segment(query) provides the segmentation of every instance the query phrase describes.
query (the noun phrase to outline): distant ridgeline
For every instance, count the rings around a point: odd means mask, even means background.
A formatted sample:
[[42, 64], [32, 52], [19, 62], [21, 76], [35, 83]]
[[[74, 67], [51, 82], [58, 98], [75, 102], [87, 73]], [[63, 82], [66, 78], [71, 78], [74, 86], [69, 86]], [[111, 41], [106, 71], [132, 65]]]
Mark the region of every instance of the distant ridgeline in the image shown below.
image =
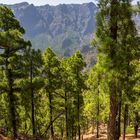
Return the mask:
[[10, 5], [10, 6], [13, 10], [16, 16], [24, 27], [26, 31], [26, 37], [30, 39], [32, 42], [34, 48], [39, 48], [43, 51], [47, 46], [51, 46], [56, 52], [62, 55], [68, 56], [72, 54], [74, 52], [79, 49], [84, 52], [89, 51], [89, 44], [95, 30], [96, 22], [95, 20], [97, 9], [96, 5], [94, 3], [78, 4], [71, 4], [67, 5], [65, 4], [61, 4], [57, 6], [43, 5], [45, 6], [34, 6], [33, 4], [29, 4], [25, 2], [20, 4]]
[[[93, 37], [93, 34], [96, 28], [96, 14], [98, 9], [96, 5], [94, 3], [76, 4], [61, 4], [57, 6], [43, 5], [45, 6], [34, 6], [33, 4], [29, 4], [25, 2], [17, 4], [13, 5], [9, 5], [13, 10], [16, 16], [20, 21], [23, 27], [25, 28], [26, 32], [26, 37], [31, 40], [32, 43], [34, 48], [39, 48], [43, 51], [44, 51], [46, 47], [50, 46], [59, 54], [63, 56], [69, 56], [77, 50], [81, 50], [83, 54], [87, 57], [86, 58], [88, 65], [92, 65], [95, 63], [96, 51], [95, 49], [91, 48], [90, 47], [90, 41]], [[139, 25], [140, 19], [139, 15], [133, 17], [136, 21], [137, 25]]]

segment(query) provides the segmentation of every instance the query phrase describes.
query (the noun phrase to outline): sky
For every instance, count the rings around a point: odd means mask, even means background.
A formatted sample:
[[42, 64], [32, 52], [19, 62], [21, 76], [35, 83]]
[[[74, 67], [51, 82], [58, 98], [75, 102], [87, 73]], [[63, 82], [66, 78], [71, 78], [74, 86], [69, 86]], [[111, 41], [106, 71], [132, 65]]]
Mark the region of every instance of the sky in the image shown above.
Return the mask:
[[[26, 2], [25, 1], [31, 4], [31, 3], [35, 5], [43, 5], [47, 4], [52, 5], [57, 5], [61, 3], [62, 4], [66, 3], [64, 4], [78, 3], [85, 3], [99, 1], [97, 0], [0, 0], [0, 3], [7, 4], [13, 4], [22, 2]], [[136, 3], [136, 1], [140, 1], [140, 0], [134, 0]]]

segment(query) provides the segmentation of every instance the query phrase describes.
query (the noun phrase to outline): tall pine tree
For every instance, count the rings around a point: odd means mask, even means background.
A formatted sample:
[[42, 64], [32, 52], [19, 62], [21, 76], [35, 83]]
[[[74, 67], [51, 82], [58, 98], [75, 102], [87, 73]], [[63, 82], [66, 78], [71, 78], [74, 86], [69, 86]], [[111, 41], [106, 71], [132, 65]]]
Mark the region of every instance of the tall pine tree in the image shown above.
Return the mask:
[[[119, 124], [117, 120], [118, 114], [119, 104], [121, 99], [119, 99], [121, 94], [122, 90], [120, 90], [120, 82], [124, 81], [123, 82], [123, 88], [126, 82], [127, 84], [129, 75], [128, 74], [129, 68], [128, 66], [131, 60], [132, 61], [136, 57], [138, 49], [138, 46], [137, 35], [134, 23], [131, 18], [132, 14], [130, 1], [128, 0], [109, 0], [111, 1], [105, 0], [100, 0], [99, 5], [100, 11], [97, 17], [97, 21], [96, 40], [99, 47], [98, 52], [98, 56], [103, 59], [102, 63], [102, 67], [105, 68], [109, 82], [108, 85], [109, 89], [110, 101], [110, 109], [108, 125], [108, 140], [118, 140], [120, 135], [118, 131]], [[127, 90], [125, 89], [127, 93], [128, 89]]]
[[3, 60], [3, 66], [5, 73], [7, 89], [7, 93], [9, 108], [9, 114], [10, 118], [9, 119], [11, 124], [13, 137], [16, 138], [17, 136], [17, 124], [16, 99], [15, 92], [17, 92], [17, 89], [15, 85], [15, 80], [19, 78], [20, 76], [19, 65], [19, 61], [16, 61], [16, 59], [18, 60], [20, 53], [18, 53], [19, 50], [23, 50], [27, 45], [30, 45], [30, 43], [25, 41], [23, 38], [24, 30], [20, 25], [20, 23], [16, 19], [14, 15], [10, 9], [4, 6], [5, 7], [0, 7], [0, 49], [3, 49], [1, 56], [1, 57]]

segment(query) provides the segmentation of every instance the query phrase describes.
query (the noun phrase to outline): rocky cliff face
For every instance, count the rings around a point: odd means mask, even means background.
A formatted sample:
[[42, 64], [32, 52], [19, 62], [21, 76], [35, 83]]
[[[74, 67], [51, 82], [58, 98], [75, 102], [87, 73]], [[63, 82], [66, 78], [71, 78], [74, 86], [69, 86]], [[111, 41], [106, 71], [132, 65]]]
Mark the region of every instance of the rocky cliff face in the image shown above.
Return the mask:
[[90, 41], [93, 36], [93, 33], [95, 29], [96, 21], [95, 23], [95, 18], [97, 10], [97, 8], [94, 3], [76, 4], [71, 4], [67, 5], [65, 4], [61, 4], [57, 6], [43, 5], [45, 6], [34, 6], [32, 3], [31, 5], [25, 2], [20, 4], [10, 5], [16, 16], [24, 27], [26, 31], [26, 37], [28, 38], [32, 41], [33, 47], [37, 48], [41, 48], [43, 51], [46, 47], [51, 46], [57, 52], [63, 55], [68, 56], [75, 51], [80, 49], [81, 50], [88, 50]]
[[[91, 49], [89, 46], [91, 40], [96, 27], [96, 14], [98, 9], [94, 3], [76, 4], [68, 4], [70, 5], [63, 4], [56, 6], [45, 5], [43, 6], [34, 6], [33, 4], [29, 4], [25, 2], [22, 3], [13, 5], [9, 5], [14, 12], [16, 16], [20, 21], [26, 31], [26, 33], [25, 37], [26, 37], [31, 40], [34, 48], [39, 48], [43, 51], [46, 47], [51, 46], [58, 54], [66, 56], [70, 56], [71, 54], [77, 50], [81, 50], [85, 55], [87, 61], [88, 67], [92, 66], [96, 61], [96, 53], [97, 53], [96, 49]], [[140, 16], [137, 12], [133, 17], [135, 21], [137, 28], [140, 34]]]

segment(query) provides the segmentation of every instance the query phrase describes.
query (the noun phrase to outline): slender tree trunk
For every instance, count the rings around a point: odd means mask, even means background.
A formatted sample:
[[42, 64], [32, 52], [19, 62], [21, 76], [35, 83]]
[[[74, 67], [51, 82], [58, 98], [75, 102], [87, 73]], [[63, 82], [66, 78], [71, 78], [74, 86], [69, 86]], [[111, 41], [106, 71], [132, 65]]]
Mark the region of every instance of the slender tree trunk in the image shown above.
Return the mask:
[[[9, 92], [8, 90], [9, 105], [10, 118], [12, 127], [13, 139], [16, 139], [17, 137], [17, 131], [16, 116], [15, 101], [15, 99], [13, 91], [13, 81], [12, 74], [12, 70], [8, 68], [9, 62], [8, 61], [8, 57], [6, 60], [6, 70], [8, 82]], [[8, 52], [7, 56], [9, 53], [9, 49], [7, 49], [7, 54]]]
[[78, 93], [78, 107], [77, 105], [78, 109], [78, 140], [82, 139], [81, 138], [80, 125], [80, 102], [79, 91]]
[[[97, 102], [97, 111], [96, 116], [97, 114], [96, 118], [97, 117], [96, 123], [96, 127], [97, 131], [96, 138], [99, 138], [99, 111], [100, 107], [99, 98], [99, 88], [98, 91], [98, 95], [97, 99], [98, 97]], [[98, 84], [99, 86], [99, 83]]]
[[125, 140], [126, 131], [127, 121], [128, 108], [128, 107], [127, 103], [125, 106], [124, 117], [124, 121], [123, 134], [123, 140]]
[[[124, 121], [123, 134], [123, 140], [125, 140], [126, 130], [128, 119], [128, 104], [125, 105], [124, 116]], [[127, 58], [127, 77], [125, 78], [127, 78], [126, 82], [127, 80], [126, 93], [125, 93], [128, 97], [129, 94], [129, 89], [130, 91], [129, 87], [129, 83], [130, 85], [129, 81], [130, 71], [129, 70], [130, 66], [129, 65], [130, 61], [129, 60], [129, 55]], [[126, 51], [129, 52], [129, 51], [128, 47]]]
[[48, 126], [47, 126], [45, 131], [43, 135], [41, 136], [43, 136], [48, 133], [49, 128], [50, 128], [55, 121], [63, 114], [65, 113], [63, 112], [62, 112], [59, 114], [54, 118], [53, 119]]
[[62, 128], [60, 128], [61, 134], [61, 139], [63, 140], [64, 131], [63, 127], [59, 126]]
[[31, 110], [32, 124], [32, 134], [34, 138], [36, 134], [35, 121], [35, 111], [34, 102], [34, 98], [33, 85], [32, 81], [33, 77], [33, 73], [32, 64], [32, 57], [31, 55], [31, 60], [30, 73], [30, 83], [31, 97]]
[[138, 138], [138, 125], [136, 125], [134, 126], [135, 134], [135, 138]]
[[121, 134], [121, 109], [122, 103], [121, 102], [121, 98], [120, 98], [118, 110], [118, 138], [120, 138]]
[[97, 111], [97, 118], [96, 127], [97, 131], [96, 138], [99, 138], [99, 106], [98, 104]]
[[27, 123], [25, 119], [24, 127], [24, 131], [28, 130], [27, 129]]
[[32, 112], [32, 132], [33, 136], [36, 136], [36, 132], [35, 123], [35, 116], [34, 103], [34, 95], [33, 90], [31, 96], [32, 102], [31, 100]]
[[119, 94], [119, 98], [118, 111], [118, 138], [122, 137], [121, 136], [121, 115], [122, 101], [122, 93], [121, 82], [119, 82], [119, 86], [118, 90]]
[[6, 117], [5, 121], [6, 133], [7, 136], [8, 134], [9, 129], [8, 126], [7, 119]]
[[68, 140], [69, 136], [68, 131], [68, 110], [67, 105], [68, 107], [67, 100], [67, 94], [65, 90], [65, 117], [66, 131], [66, 139]]
[[[74, 131], [75, 135], [74, 133], [75, 137], [75, 140], [77, 140], [77, 126], [75, 126], [75, 133]], [[79, 135], [78, 138], [79, 140]]]
[[[82, 139], [81, 138], [81, 133], [80, 130], [81, 132], [80, 128], [81, 130], [80, 125], [80, 93], [78, 92], [81, 92], [80, 88], [77, 90], [77, 95], [78, 93], [77, 98], [77, 112], [78, 126], [78, 140]], [[79, 78], [79, 74], [78, 69], [76, 69], [77, 77], [78, 80]], [[81, 87], [78, 85], [77, 85], [77, 87]]]
[[[71, 124], [71, 132], [72, 140], [75, 140], [76, 136], [76, 132], [75, 121], [75, 117], [73, 115], [71, 121], [72, 121]], [[74, 114], [74, 109], [73, 112]]]
[[50, 92], [49, 93], [49, 102], [50, 114], [50, 118], [51, 128], [50, 126], [51, 132], [51, 139], [54, 140], [54, 135], [53, 122], [53, 115], [52, 102], [52, 96]]
[[72, 140], [74, 139], [74, 126], [72, 121], [72, 130], [71, 131], [72, 135], [70, 136], [72, 136]]
[[130, 126], [131, 122], [129, 114], [128, 115], [128, 126]]
[[138, 124], [139, 120], [138, 111], [135, 111], [135, 124], [134, 128], [135, 134], [135, 138], [139, 137], [138, 136]]

